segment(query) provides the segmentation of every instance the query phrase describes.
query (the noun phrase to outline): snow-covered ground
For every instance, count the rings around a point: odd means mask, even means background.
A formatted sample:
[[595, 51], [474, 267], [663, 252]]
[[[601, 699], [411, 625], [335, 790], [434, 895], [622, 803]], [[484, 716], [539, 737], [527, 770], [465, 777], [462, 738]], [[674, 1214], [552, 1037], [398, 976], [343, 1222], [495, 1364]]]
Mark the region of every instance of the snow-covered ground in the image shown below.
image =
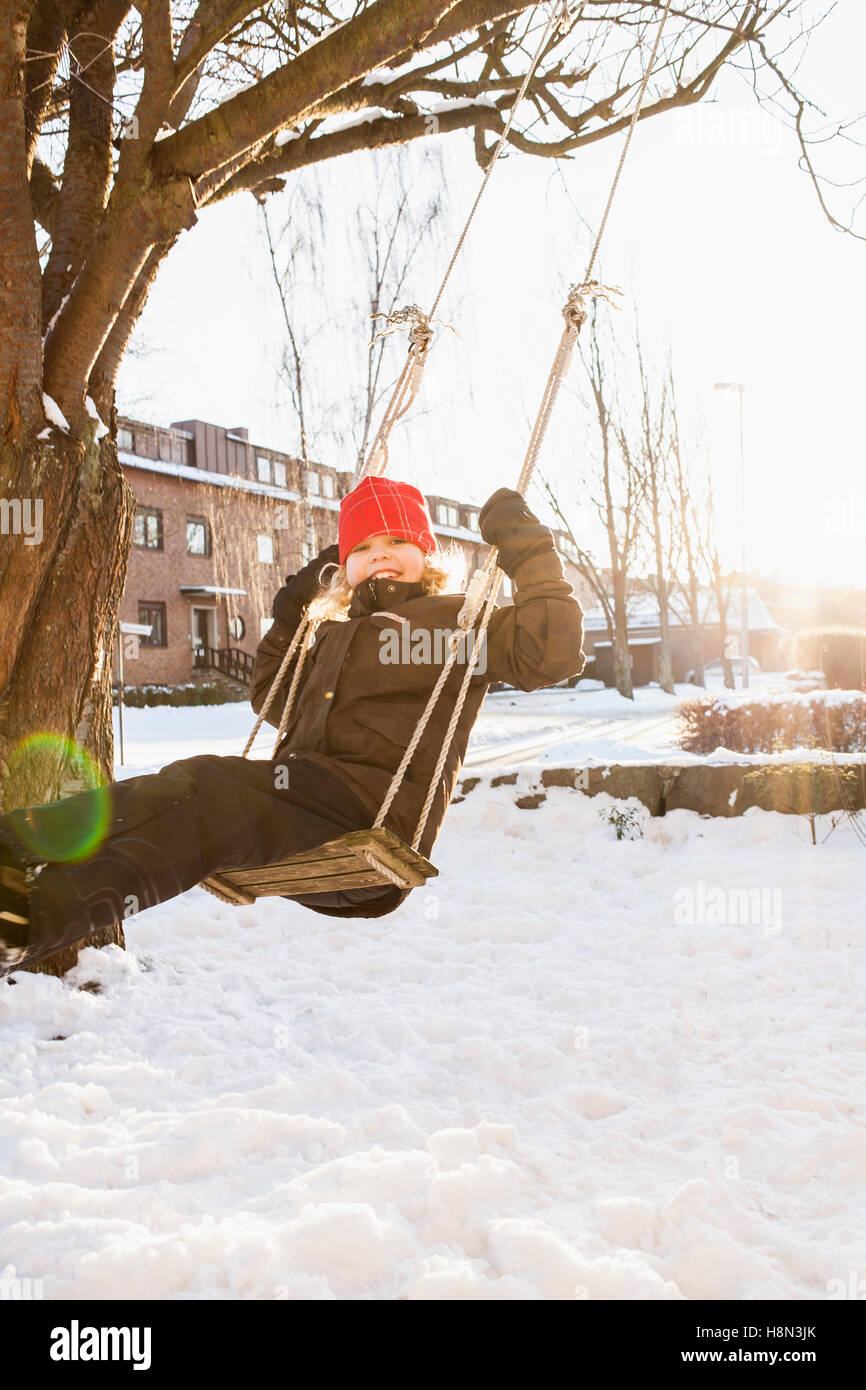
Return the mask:
[[[127, 922], [128, 950], [86, 951], [65, 981], [22, 973], [0, 990], [0, 1278], [42, 1279], [45, 1298], [824, 1299], [866, 1274], [863, 985], [866, 932], [861, 905], [864, 849], [849, 826], [820, 822], [815, 847], [802, 820], [754, 810], [740, 819], [707, 820], [686, 811], [643, 822], [643, 836], [620, 840], [603, 814], [625, 805], [556, 786], [536, 811], [513, 804], [534, 778], [530, 768], [515, 786], [479, 786], [452, 809], [433, 853], [441, 874], [387, 919], [328, 920], [278, 898], [233, 910], [197, 888]], [[198, 751], [239, 752], [250, 725], [248, 706], [128, 712], [128, 775]], [[572, 691], [520, 698], [556, 701]]]

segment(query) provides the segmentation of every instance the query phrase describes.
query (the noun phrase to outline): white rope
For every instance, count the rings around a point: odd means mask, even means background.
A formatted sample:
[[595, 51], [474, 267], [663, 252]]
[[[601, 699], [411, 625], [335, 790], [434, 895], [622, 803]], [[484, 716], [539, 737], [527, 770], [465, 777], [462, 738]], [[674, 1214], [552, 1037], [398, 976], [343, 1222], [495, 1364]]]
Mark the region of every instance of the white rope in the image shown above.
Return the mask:
[[425, 313], [419, 306], [413, 305], [386, 316], [387, 325], [380, 337], [409, 318], [413, 323], [407, 359], [365, 463], [356, 475], [356, 482], [368, 475], [381, 476], [388, 464], [387, 442], [392, 428], [411, 406], [419, 389], [429, 347], [433, 336], [432, 321], [488, 183], [509, 135], [515, 115], [540, 60], [551, 34], [568, 14], [568, 0], [560, 0], [553, 8], [533, 58], [510, 109], [506, 123], [492, 155], [429, 312]]
[[280, 685], [282, 678], [301, 639], [310, 621], [308, 614], [301, 621], [291, 642], [288, 647], [272, 683], [251, 734], [240, 756], [246, 757], [265, 718]]
[[363, 849], [362, 854], [363, 858], [379, 873], [400, 888], [408, 888], [413, 886], [411, 882], [391, 869], [388, 865], [384, 864], [378, 855], [368, 849]]

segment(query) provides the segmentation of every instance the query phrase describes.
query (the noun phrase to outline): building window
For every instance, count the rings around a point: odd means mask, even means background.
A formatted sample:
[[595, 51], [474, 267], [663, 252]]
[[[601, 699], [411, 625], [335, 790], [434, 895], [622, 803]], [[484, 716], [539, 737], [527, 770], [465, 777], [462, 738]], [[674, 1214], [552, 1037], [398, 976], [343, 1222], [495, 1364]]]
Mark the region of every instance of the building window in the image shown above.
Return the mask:
[[241, 616], [234, 616], [229, 623], [229, 631], [232, 638], [239, 641], [244, 638], [246, 631], [244, 620]]
[[134, 452], [134, 437], [131, 429], [127, 427], [122, 426], [118, 427], [117, 438], [118, 449], [130, 452]]
[[209, 556], [211, 552], [210, 537], [210, 530], [206, 519], [202, 517], [188, 516], [186, 523], [188, 553], [192, 555]]
[[174, 441], [170, 433], [166, 432], [160, 432], [157, 439], [158, 449], [158, 456], [161, 461], [174, 462], [179, 461], [176, 456], [176, 451], [174, 445]]
[[267, 483], [271, 483], [271, 460], [262, 456], [257, 456], [256, 460], [257, 468], [257, 477], [260, 482]]
[[163, 550], [163, 515], [161, 510], [156, 508], [137, 508], [134, 519], [133, 543], [137, 546], [159, 550]]
[[285, 488], [287, 485], [287, 480], [286, 467], [285, 463], [274, 460], [273, 465], [274, 481], [275, 485]]
[[478, 521], [479, 513], [476, 511], [468, 511], [466, 518], [466, 528], [478, 532]]
[[183, 465], [187, 465], [189, 461], [190, 449], [190, 441], [172, 434], [170, 441], [170, 455], [171, 461]]
[[441, 524], [453, 527], [459, 526], [459, 512], [457, 507], [439, 502], [437, 508], [438, 519]]
[[328, 474], [323, 474], [321, 478], [322, 492], [323, 496], [330, 498], [336, 497], [335, 481], [332, 475]]
[[268, 564], [273, 564], [274, 560], [273, 549], [273, 541], [271, 536], [261, 533], [257, 535], [257, 542], [258, 558], [260, 562]]
[[167, 646], [166, 629], [166, 606], [164, 602], [146, 601], [139, 601], [138, 608], [138, 623], [143, 624], [150, 624], [152, 629], [150, 636], [142, 635], [139, 639], [140, 646], [163, 647]]
[[306, 474], [307, 488], [308, 492], [313, 495], [320, 495], [320, 485], [318, 472], [314, 470], [307, 470]]

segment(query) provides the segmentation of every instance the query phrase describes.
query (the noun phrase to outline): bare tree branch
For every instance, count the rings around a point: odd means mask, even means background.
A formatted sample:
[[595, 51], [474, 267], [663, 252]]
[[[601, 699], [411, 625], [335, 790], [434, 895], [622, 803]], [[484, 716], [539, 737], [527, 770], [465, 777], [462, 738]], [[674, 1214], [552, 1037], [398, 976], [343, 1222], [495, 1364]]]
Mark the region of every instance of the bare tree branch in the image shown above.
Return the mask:
[[[815, 168], [810, 151], [810, 144], [815, 142], [810, 140], [805, 131], [805, 122], [808, 111], [817, 109], [801, 95], [768, 52], [764, 40], [758, 40], [758, 46], [765, 64], [775, 75], [795, 106], [795, 130], [800, 149], [800, 167], [806, 171], [812, 184], [824, 215], [833, 227], [860, 240], [866, 240], [866, 236], [855, 231], [853, 227], [853, 218], [846, 224], [840, 221], [831, 211], [824, 196], [822, 184], [826, 181], [819, 176]], [[838, 126], [833, 134], [840, 134], [844, 128], [844, 123]]]
[[109, 194], [112, 172], [112, 100], [114, 85], [113, 39], [127, 8], [126, 0], [103, 0], [85, 11], [81, 20], [70, 31], [66, 47], [70, 70], [69, 130], [63, 172], [55, 208], [51, 255], [43, 275], [42, 310], [43, 333], [75, 281], [96, 235]]

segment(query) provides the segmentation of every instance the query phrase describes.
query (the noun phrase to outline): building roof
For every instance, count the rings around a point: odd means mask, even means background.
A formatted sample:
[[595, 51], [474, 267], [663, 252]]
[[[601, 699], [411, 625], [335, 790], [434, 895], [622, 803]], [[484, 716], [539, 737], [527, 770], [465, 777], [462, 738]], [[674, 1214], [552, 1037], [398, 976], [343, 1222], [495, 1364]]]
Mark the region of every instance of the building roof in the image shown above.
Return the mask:
[[[627, 602], [627, 616], [629, 633], [637, 633], [645, 629], [657, 629], [660, 624], [658, 600], [653, 593], [631, 595]], [[756, 589], [750, 587], [747, 592], [749, 631], [754, 632], [783, 632], [788, 631], [773, 618]], [[702, 587], [699, 591], [699, 610], [703, 626], [716, 626], [719, 622], [718, 606], [713, 590]], [[671, 626], [675, 629], [690, 626], [685, 601], [681, 595], [673, 595], [669, 601]], [[727, 625], [731, 630], [741, 627], [741, 589], [731, 591], [727, 612]], [[584, 613], [584, 632], [606, 631], [607, 626], [602, 608], [598, 607]]]
[[209, 585], [198, 585], [180, 585], [180, 592], [186, 596], [201, 594], [220, 595], [234, 595], [247, 596], [247, 591], [240, 588], [234, 588]]
[[438, 522], [433, 517], [433, 527], [434, 531], [443, 535], [466, 541], [475, 544], [483, 543], [480, 539], [480, 534], [462, 526], [455, 527], [447, 526]]
[[[235, 475], [219, 473], [188, 465], [142, 457], [119, 449], [118, 458], [122, 465], [184, 479], [195, 482], [227, 487], [276, 498], [283, 501], [302, 502], [302, 495], [295, 491]], [[326, 498], [319, 495], [312, 495], [310, 500], [315, 505], [336, 512], [339, 508], [339, 499]]]

